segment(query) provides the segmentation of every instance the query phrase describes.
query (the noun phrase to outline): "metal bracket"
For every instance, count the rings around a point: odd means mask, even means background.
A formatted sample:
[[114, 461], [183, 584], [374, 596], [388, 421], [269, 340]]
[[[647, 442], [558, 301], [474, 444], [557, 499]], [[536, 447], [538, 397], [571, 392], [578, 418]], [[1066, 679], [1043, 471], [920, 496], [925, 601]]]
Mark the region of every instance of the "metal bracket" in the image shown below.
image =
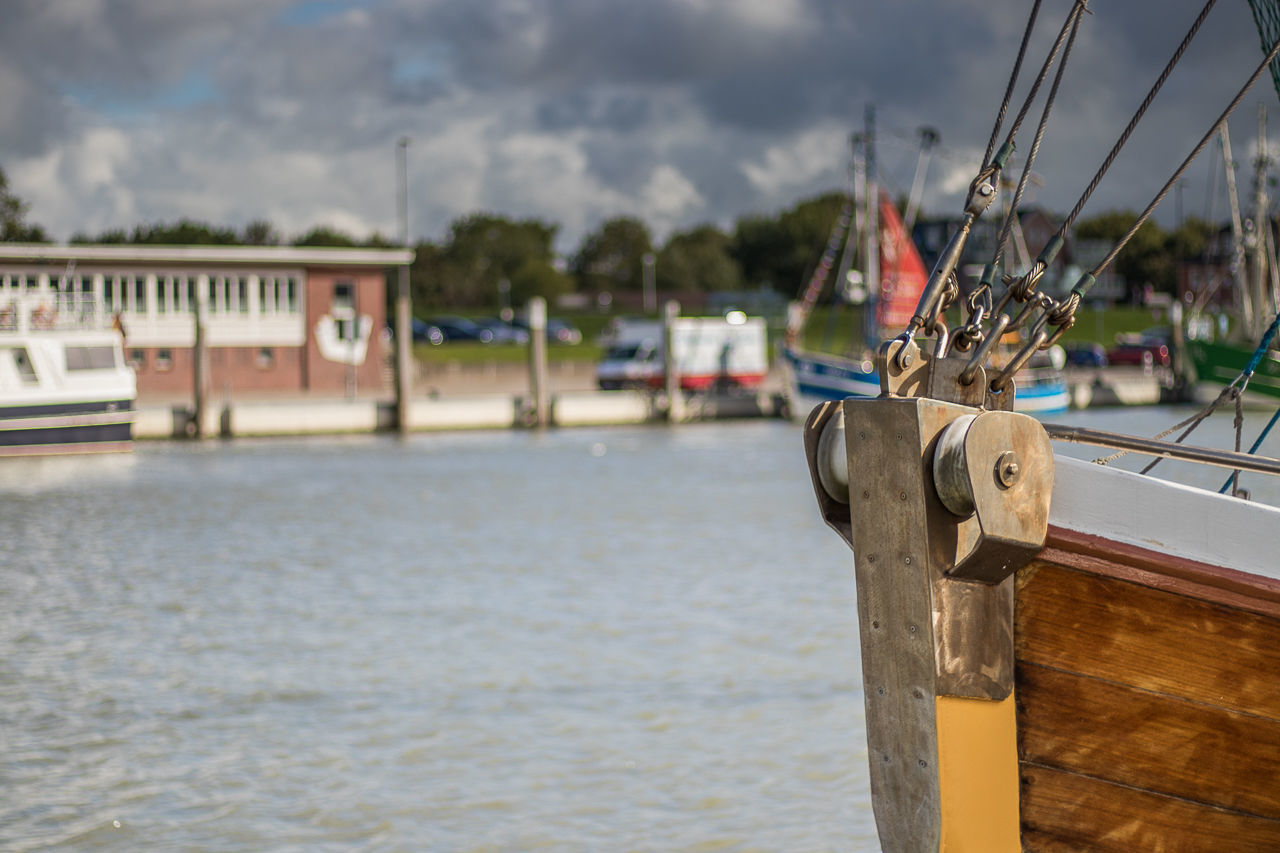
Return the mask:
[[959, 519], [976, 519], [959, 537], [954, 564], [945, 570], [950, 577], [998, 584], [1027, 563], [1043, 546], [1047, 531], [1050, 496], [1053, 482], [1053, 457], [1048, 435], [1038, 422], [1026, 415], [1009, 412], [985, 412], [956, 419], [941, 432], [933, 456], [934, 484], [939, 498], [948, 511]]
[[[1028, 493], [1051, 476], [1053, 467], [1030, 461], [1041, 448], [1033, 434], [1040, 427], [1033, 419], [929, 399], [897, 397], [890, 390], [878, 399], [853, 398], [816, 407], [805, 426], [805, 447], [822, 518], [853, 547], [873, 802], [884, 850], [936, 849], [940, 835], [937, 698], [946, 696], [1003, 701], [1013, 689], [1013, 616], [1015, 548], [1025, 546], [1024, 522], [1002, 522], [997, 516], [1007, 510], [1020, 515], [1019, 500], [1043, 506], [1047, 524], [1047, 496], [1032, 501]], [[882, 379], [923, 384], [931, 367], [946, 361], [913, 356], [906, 369], [925, 370], [925, 374], [894, 373], [882, 366]], [[945, 486], [940, 494], [934, 465], [940, 436], [955, 429], [947, 441]], [[1017, 472], [1002, 454], [1010, 450], [1019, 455]], [[904, 343], [895, 340], [881, 353], [889, 356]], [[1026, 464], [1041, 472], [1026, 474]]]

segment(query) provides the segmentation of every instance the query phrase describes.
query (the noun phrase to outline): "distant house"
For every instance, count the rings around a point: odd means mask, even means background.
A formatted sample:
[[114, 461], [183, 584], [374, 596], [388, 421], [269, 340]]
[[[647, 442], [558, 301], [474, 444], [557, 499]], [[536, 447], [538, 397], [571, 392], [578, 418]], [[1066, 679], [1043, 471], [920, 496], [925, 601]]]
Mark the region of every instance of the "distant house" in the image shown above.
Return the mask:
[[0, 243], [0, 306], [15, 295], [47, 301], [50, 310], [93, 316], [108, 324], [117, 318], [125, 333], [125, 351], [136, 370], [139, 396], [180, 396], [192, 393], [197, 302], [204, 300], [211, 389], [215, 393], [244, 391], [337, 393], [385, 388], [386, 269], [413, 262], [412, 250], [389, 249], [213, 246], [91, 245], [69, 246]]
[[[1057, 232], [1060, 225], [1059, 220], [1040, 208], [1026, 208], [1019, 211], [1018, 226], [1011, 233], [1003, 255], [1003, 266], [1020, 274], [1026, 270]], [[1070, 231], [1066, 234], [1064, 245], [1038, 285], [1038, 290], [1060, 298], [1075, 285], [1082, 271], [1089, 269], [1107, 253], [1109, 245], [1102, 249], [1091, 241], [1078, 241]], [[1002, 215], [989, 211], [973, 225], [957, 270], [962, 290], [966, 293], [975, 287], [986, 263], [992, 259], [1003, 223]], [[932, 268], [953, 234], [961, 227], [961, 217], [922, 220], [913, 228], [913, 237], [927, 268]], [[1123, 297], [1124, 281], [1108, 269], [1090, 292], [1090, 300], [1111, 302]], [[996, 293], [1002, 292], [1003, 284], [996, 282]]]
[[1243, 288], [1237, 285], [1247, 276], [1250, 261], [1246, 254], [1253, 244], [1247, 246], [1243, 269], [1237, 269], [1233, 232], [1230, 226], [1222, 226], [1210, 237], [1200, 257], [1180, 261], [1177, 272], [1178, 297], [1186, 304], [1238, 314], [1243, 311]]

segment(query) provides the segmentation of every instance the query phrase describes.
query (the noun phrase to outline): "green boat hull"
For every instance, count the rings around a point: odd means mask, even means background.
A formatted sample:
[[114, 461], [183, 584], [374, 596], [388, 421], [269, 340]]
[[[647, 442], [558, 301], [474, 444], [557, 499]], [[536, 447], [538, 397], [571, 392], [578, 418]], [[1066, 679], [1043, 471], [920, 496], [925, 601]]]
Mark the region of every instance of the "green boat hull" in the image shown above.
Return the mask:
[[[1199, 381], [1219, 385], [1227, 385], [1243, 371], [1254, 352], [1255, 347], [1191, 340], [1186, 343], [1187, 352], [1195, 368], [1196, 376]], [[1280, 399], [1280, 355], [1274, 350], [1268, 350], [1256, 369], [1255, 373], [1248, 386], [1250, 392]]]

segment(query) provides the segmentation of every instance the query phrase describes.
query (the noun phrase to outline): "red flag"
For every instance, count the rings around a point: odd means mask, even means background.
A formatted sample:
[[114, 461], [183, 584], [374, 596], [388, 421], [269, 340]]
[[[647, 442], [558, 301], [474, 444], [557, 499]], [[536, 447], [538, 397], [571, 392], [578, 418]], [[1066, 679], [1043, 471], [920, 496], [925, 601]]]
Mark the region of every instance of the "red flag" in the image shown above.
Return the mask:
[[877, 311], [877, 322], [882, 329], [899, 330], [905, 328], [910, 321], [928, 278], [922, 259], [904, 228], [902, 221], [888, 194], [881, 191], [879, 203], [879, 247], [881, 282]]

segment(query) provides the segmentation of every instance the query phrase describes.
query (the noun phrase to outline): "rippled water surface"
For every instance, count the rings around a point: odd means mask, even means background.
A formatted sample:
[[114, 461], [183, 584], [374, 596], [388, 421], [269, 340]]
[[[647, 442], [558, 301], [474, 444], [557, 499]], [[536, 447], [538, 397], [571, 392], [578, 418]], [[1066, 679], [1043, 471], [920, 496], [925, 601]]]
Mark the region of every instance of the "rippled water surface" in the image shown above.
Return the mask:
[[[623, 429], [291, 441], [141, 445], [131, 456], [12, 462], [0, 467], [0, 849], [120, 850], [763, 851], [876, 850], [868, 797], [851, 557], [817, 517], [796, 425], [738, 423], [673, 429]], [[1056, 419], [1149, 435], [1190, 412], [1154, 409], [1077, 414]], [[1197, 443], [1230, 447], [1230, 415], [1202, 426]], [[1245, 484], [1276, 503], [1280, 490], [1255, 475]], [[1225, 473], [1214, 469], [1191, 476], [1216, 489]], [[1251, 413], [1245, 445], [1266, 420]]]
[[851, 558], [817, 518], [795, 425], [744, 423], [690, 428], [513, 433], [209, 444], [141, 444], [132, 456], [24, 461], [0, 466], [0, 581], [0, 849], [135, 850], [862, 850], [876, 847], [867, 793]]

